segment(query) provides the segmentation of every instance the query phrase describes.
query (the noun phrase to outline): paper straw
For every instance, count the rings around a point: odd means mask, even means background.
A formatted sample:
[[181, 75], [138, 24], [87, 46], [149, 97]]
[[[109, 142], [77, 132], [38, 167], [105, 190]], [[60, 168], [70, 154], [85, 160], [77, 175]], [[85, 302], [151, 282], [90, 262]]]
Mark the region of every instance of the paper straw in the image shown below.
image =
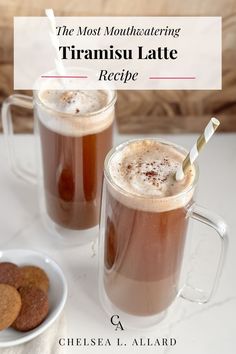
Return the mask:
[[215, 117], [211, 118], [205, 129], [203, 134], [201, 134], [192, 148], [182, 163], [177, 170], [176, 175], [176, 180], [179, 181], [183, 179], [187, 169], [191, 166], [196, 159], [198, 157], [199, 153], [207, 143], [210, 139], [220, 124], [219, 119], [218, 121]]
[[55, 61], [56, 70], [58, 74], [59, 75], [64, 76], [66, 72], [60, 56], [59, 48], [60, 44], [58, 38], [56, 34], [56, 23], [54, 14], [53, 9], [46, 9], [45, 12], [50, 24], [50, 31], [49, 33], [51, 42], [54, 48], [55, 48], [56, 56], [54, 61]]

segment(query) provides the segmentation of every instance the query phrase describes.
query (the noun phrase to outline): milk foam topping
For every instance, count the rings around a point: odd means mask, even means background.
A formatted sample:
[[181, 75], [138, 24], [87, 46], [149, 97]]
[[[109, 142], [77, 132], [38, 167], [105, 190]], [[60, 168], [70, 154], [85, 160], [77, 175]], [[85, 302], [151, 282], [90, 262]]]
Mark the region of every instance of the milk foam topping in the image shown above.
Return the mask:
[[191, 166], [187, 171], [185, 178], [181, 181], [176, 181], [175, 176], [178, 167], [183, 161], [185, 157], [182, 152], [178, 151], [175, 147], [155, 140], [139, 140], [133, 141], [126, 145], [120, 150], [118, 149], [111, 157], [109, 161], [109, 173], [113, 181], [120, 189], [109, 187], [114, 197], [129, 207], [150, 211], [166, 211], [185, 206], [191, 199], [194, 191], [190, 188], [193, 183], [195, 176], [195, 167]]
[[[56, 132], [67, 135], [80, 136], [97, 133], [109, 127], [114, 119], [114, 112], [113, 105], [109, 106], [110, 103], [114, 94], [112, 91], [104, 90], [76, 90], [72, 91], [58, 90], [43, 90], [38, 93], [39, 102], [43, 104], [36, 106], [38, 117], [43, 124], [50, 129]], [[104, 108], [108, 106], [105, 110]]]

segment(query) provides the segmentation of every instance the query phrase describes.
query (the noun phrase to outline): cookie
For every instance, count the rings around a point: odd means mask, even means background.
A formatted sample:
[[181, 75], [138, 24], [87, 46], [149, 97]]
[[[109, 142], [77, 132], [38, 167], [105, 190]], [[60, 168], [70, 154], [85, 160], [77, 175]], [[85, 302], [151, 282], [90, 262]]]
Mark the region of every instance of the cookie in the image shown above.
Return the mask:
[[32, 286], [40, 288], [42, 290], [47, 293], [49, 288], [49, 280], [47, 274], [41, 268], [34, 266], [25, 266], [20, 268], [23, 276], [23, 280], [22, 285], [24, 287]]
[[19, 314], [21, 308], [21, 304], [22, 304], [20, 295], [18, 291], [14, 287], [7, 284], [0, 284], [0, 330], [2, 330], [12, 325], [12, 324], [15, 320]]
[[18, 316], [12, 325], [13, 328], [20, 331], [28, 331], [33, 329], [42, 323], [47, 316], [49, 307], [47, 294], [42, 290], [36, 287], [20, 287], [18, 291], [19, 291], [21, 298], [22, 304], [20, 312]]
[[0, 265], [0, 284], [7, 284], [12, 286], [16, 288], [17, 290], [22, 284], [22, 275], [21, 271], [19, 267], [13, 263], [7, 262], [1, 262]]

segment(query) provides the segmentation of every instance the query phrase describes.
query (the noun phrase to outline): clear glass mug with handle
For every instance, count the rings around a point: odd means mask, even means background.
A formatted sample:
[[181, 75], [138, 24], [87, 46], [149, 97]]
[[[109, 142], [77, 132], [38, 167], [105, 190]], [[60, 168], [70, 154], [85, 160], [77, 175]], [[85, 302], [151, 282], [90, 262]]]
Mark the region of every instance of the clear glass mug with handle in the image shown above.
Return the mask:
[[[118, 314], [122, 323], [127, 327], [136, 328], [145, 328], [155, 325], [164, 318], [168, 308], [178, 296], [200, 303], [208, 302], [217, 287], [225, 257], [227, 245], [227, 228], [223, 219], [208, 210], [198, 206], [195, 202], [195, 193], [199, 175], [197, 163], [193, 167], [195, 173], [193, 179], [188, 187], [179, 193], [165, 197], [154, 196], [147, 193], [135, 194], [118, 183], [115, 173], [129, 175], [127, 171], [118, 172], [124, 167], [117, 166], [116, 173], [113, 166], [118, 164], [117, 156], [129, 146], [138, 142], [147, 141], [148, 139], [139, 139], [123, 143], [109, 152], [105, 161], [99, 244], [99, 290], [100, 300], [104, 309], [110, 316]], [[209, 226], [215, 230], [215, 235], [219, 238], [221, 246], [220, 255], [212, 288], [208, 294], [203, 290], [186, 284], [179, 290], [179, 279], [181, 270], [189, 219], [193, 219]], [[181, 147], [174, 144], [156, 139], [149, 139], [160, 144], [165, 148], [172, 148], [185, 156], [188, 152]], [[147, 176], [156, 175], [148, 170]], [[127, 168], [131, 168], [130, 164]]]
[[[2, 115], [3, 129], [9, 154], [11, 169], [18, 177], [30, 183], [38, 183], [40, 204], [43, 220], [47, 228], [67, 243], [87, 243], [94, 239], [98, 232], [102, 178], [104, 160], [107, 153], [112, 148], [114, 115], [114, 107], [116, 100], [116, 92], [111, 90], [97, 91], [80, 91], [78, 106], [83, 98], [83, 109], [81, 113], [76, 106], [78, 98], [74, 91], [35, 90], [32, 97], [18, 94], [10, 96], [3, 102]], [[13, 127], [11, 113], [11, 106], [23, 107], [34, 110], [35, 133], [37, 144], [37, 173], [28, 170], [26, 166], [15, 157]], [[51, 105], [49, 97], [53, 96], [56, 101]], [[72, 108], [67, 109], [63, 106], [72, 104]], [[90, 105], [90, 109], [87, 109], [86, 104]], [[97, 108], [93, 106], [94, 100]]]

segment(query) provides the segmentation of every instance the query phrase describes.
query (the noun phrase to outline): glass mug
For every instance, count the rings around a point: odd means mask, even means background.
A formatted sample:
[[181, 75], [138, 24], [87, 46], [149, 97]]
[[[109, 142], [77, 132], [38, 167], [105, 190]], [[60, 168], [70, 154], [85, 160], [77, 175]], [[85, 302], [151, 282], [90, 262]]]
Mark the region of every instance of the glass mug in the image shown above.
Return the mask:
[[[227, 241], [226, 224], [220, 217], [205, 209], [195, 204], [195, 192], [198, 180], [198, 167], [195, 162], [196, 175], [190, 186], [182, 192], [173, 196], [163, 197], [166, 203], [173, 202], [172, 210], [164, 211], [147, 210], [148, 200], [158, 204], [158, 197], [148, 195], [140, 196], [131, 193], [117, 185], [112, 176], [109, 169], [111, 159], [128, 145], [136, 141], [147, 140], [153, 140], [165, 145], [170, 146], [185, 155], [187, 151], [181, 147], [171, 143], [157, 139], [139, 139], [126, 142], [111, 150], [105, 159], [103, 192], [101, 212], [99, 246], [99, 292], [100, 300], [104, 309], [110, 316], [118, 314], [122, 323], [127, 327], [136, 328], [145, 328], [155, 325], [164, 318], [168, 308], [178, 296], [200, 303], [205, 303], [210, 299], [217, 286], [226, 252]], [[178, 288], [186, 235], [190, 217], [213, 228], [221, 241], [221, 253], [212, 289], [208, 296], [201, 290], [188, 285]]]
[[[105, 156], [112, 146], [114, 115], [114, 107], [116, 100], [116, 91], [107, 90], [108, 100], [105, 106], [96, 111], [79, 115], [62, 112], [47, 106], [42, 100], [39, 90], [34, 90], [33, 98], [17, 94], [9, 97], [3, 102], [2, 113], [3, 128], [8, 148], [12, 170], [19, 177], [30, 182], [38, 182], [39, 188], [40, 207], [45, 225], [52, 232], [60, 236], [63, 241], [70, 243], [86, 243], [92, 241], [98, 233], [102, 179]], [[11, 110], [11, 105], [27, 108], [34, 110], [35, 134], [37, 138], [37, 164], [38, 168], [37, 175], [27, 170], [16, 158], [14, 149]]]

